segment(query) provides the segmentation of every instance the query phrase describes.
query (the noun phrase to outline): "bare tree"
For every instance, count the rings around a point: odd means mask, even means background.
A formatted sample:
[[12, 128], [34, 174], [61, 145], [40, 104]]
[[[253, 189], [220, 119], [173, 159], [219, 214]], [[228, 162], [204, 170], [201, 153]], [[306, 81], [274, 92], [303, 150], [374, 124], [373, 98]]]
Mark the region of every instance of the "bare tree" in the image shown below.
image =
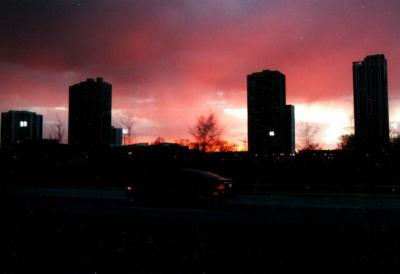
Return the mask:
[[395, 128], [394, 126], [390, 127], [389, 132], [389, 136], [392, 149], [397, 152], [400, 150], [400, 123], [397, 123], [397, 125]]
[[242, 151], [243, 150], [244, 151], [248, 151], [248, 147], [247, 140], [246, 138], [244, 139], [237, 140], [243, 143]]
[[391, 126], [390, 125], [389, 132], [389, 136], [390, 140], [392, 140], [400, 136], [400, 134], [399, 127]]
[[57, 115], [56, 118], [54, 125], [52, 125], [49, 135], [49, 138], [52, 139], [56, 140], [61, 143], [63, 141], [65, 133], [64, 121]]
[[347, 150], [355, 149], [356, 145], [355, 141], [355, 137], [354, 134], [344, 134], [346, 135], [341, 135], [339, 138], [338, 149]]
[[175, 143], [185, 147], [188, 147], [190, 149], [198, 149], [198, 144], [189, 139], [181, 138], [183, 139], [178, 139], [174, 141]]
[[349, 121], [349, 125], [348, 126], [344, 128], [346, 132], [346, 135], [354, 135], [354, 122], [355, 124], [354, 115], [353, 113], [352, 115], [348, 117]]
[[238, 145], [234, 143], [223, 140], [220, 140], [215, 143], [216, 151], [221, 152], [228, 152], [237, 151], [238, 149]]
[[122, 126], [125, 131], [126, 129], [126, 133], [124, 136], [124, 144], [132, 144], [133, 142], [134, 137], [133, 133], [134, 119], [134, 114], [131, 112], [127, 112], [126, 114], [120, 117], [119, 118], [120, 123]]
[[298, 133], [298, 137], [300, 145], [300, 149], [303, 150], [315, 150], [320, 149], [320, 146], [316, 139], [318, 138], [321, 133], [321, 127], [317, 124], [312, 123], [308, 122], [301, 122], [297, 125]]
[[190, 147], [192, 143], [189, 139], [178, 139], [174, 141], [177, 144], [182, 145], [180, 146], [185, 146]]
[[216, 150], [216, 145], [219, 141], [220, 137], [222, 134], [222, 129], [219, 125], [214, 113], [211, 113], [207, 116], [202, 116], [198, 117], [195, 126], [190, 128], [189, 131], [194, 138], [199, 150], [203, 152], [211, 152]]
[[352, 115], [348, 117], [349, 121], [349, 125], [348, 126], [344, 128], [345, 134], [339, 136], [337, 146], [338, 149], [347, 150], [355, 149], [356, 145], [356, 139], [354, 133], [354, 114], [352, 114]]

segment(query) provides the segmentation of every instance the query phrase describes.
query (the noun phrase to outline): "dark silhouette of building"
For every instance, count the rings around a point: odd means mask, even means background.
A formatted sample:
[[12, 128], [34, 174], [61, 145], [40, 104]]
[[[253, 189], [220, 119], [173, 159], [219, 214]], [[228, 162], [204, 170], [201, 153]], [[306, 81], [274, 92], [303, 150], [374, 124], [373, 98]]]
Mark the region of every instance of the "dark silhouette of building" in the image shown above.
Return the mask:
[[107, 145], [111, 144], [111, 110], [112, 104], [111, 100], [112, 96], [112, 88], [111, 84], [104, 82], [102, 78], [88, 79], [84, 82], [69, 87], [69, 144], [92, 145]]
[[387, 65], [387, 62], [384, 55], [372, 55], [366, 57], [363, 61], [353, 62], [353, 77], [354, 99], [355, 138], [357, 145], [363, 149], [370, 150], [374, 150], [383, 149], [387, 147], [389, 143], [389, 126], [388, 103]]
[[284, 113], [283, 134], [284, 132], [283, 139], [283, 151], [291, 153], [295, 151], [295, 107], [292, 105], [286, 105], [285, 108]]
[[248, 102], [248, 144], [250, 153], [260, 155], [281, 152], [290, 153], [294, 151], [295, 143], [294, 134], [294, 106], [286, 105], [285, 75], [278, 71], [263, 70], [264, 71], [251, 74], [247, 76]]
[[112, 127], [111, 140], [111, 144], [114, 145], [122, 145], [123, 137], [123, 130], [122, 128], [118, 128]]
[[25, 111], [9, 111], [1, 114], [1, 142], [2, 146], [6, 146], [29, 142], [41, 140], [42, 139], [43, 121], [43, 117], [33, 112]]

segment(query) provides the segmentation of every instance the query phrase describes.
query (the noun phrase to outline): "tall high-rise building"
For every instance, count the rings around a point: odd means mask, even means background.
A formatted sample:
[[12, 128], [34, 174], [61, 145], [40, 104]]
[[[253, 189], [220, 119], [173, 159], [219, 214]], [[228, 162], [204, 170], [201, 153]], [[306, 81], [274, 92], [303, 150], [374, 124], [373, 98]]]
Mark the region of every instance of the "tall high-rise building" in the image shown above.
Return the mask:
[[87, 79], [86, 81], [70, 86], [69, 91], [69, 131], [68, 136], [69, 140], [69, 144], [92, 145], [110, 145], [112, 129], [111, 131], [112, 86], [101, 78], [95, 79]]
[[254, 155], [261, 155], [279, 152], [283, 152], [290, 153], [294, 151], [294, 146], [295, 142], [294, 135], [294, 106], [286, 105], [285, 75], [278, 71], [263, 70], [264, 71], [251, 74], [247, 76], [248, 115], [248, 140], [249, 152]]
[[384, 55], [372, 55], [366, 57], [363, 61], [353, 62], [353, 77], [354, 99], [355, 140], [358, 145], [362, 148], [368, 150], [374, 150], [383, 149], [387, 147], [389, 143], [389, 126], [388, 103], [387, 65], [387, 62]]
[[289, 152], [291, 153], [295, 151], [295, 107], [292, 105], [286, 105], [285, 108], [284, 112], [283, 133], [283, 151], [285, 152]]
[[123, 130], [122, 128], [118, 128], [112, 127], [111, 140], [111, 145], [118, 146], [122, 145], [123, 141]]
[[12, 145], [34, 141], [40, 140], [42, 139], [43, 123], [43, 117], [33, 112], [25, 111], [9, 111], [1, 114], [1, 142], [2, 146]]

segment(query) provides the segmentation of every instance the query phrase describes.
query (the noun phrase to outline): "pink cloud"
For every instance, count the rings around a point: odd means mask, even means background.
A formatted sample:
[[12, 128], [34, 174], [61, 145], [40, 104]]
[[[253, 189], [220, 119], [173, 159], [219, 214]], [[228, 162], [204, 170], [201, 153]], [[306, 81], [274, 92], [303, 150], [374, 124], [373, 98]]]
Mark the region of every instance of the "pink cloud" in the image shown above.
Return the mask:
[[[208, 103], [214, 101], [225, 101], [229, 108], [246, 108], [246, 74], [265, 69], [278, 69], [287, 76], [287, 103], [300, 104], [341, 100], [352, 96], [352, 79], [351, 64], [368, 54], [385, 53], [389, 63], [389, 93], [391, 97], [400, 96], [400, 47], [400, 38], [398, 34], [400, 5], [397, 1], [306, 1], [139, 1], [82, 1], [80, 6], [68, 1], [48, 1], [45, 9], [42, 2], [0, 4], [3, 21], [0, 30], [2, 41], [0, 45], [0, 78], [2, 85], [0, 92], [0, 110], [18, 107], [41, 106], [45, 107], [68, 106], [68, 86], [91, 77], [102, 76], [113, 85], [113, 109], [130, 109], [139, 116], [149, 120], [154, 127], [149, 133], [166, 137], [187, 135], [187, 128], [202, 112], [210, 110], [217, 112], [229, 129], [243, 128], [242, 136], [246, 135], [246, 122], [232, 117], [225, 117], [222, 105]], [[154, 98], [150, 103], [139, 104], [136, 98]], [[218, 92], [222, 92], [222, 98], [214, 98]]]

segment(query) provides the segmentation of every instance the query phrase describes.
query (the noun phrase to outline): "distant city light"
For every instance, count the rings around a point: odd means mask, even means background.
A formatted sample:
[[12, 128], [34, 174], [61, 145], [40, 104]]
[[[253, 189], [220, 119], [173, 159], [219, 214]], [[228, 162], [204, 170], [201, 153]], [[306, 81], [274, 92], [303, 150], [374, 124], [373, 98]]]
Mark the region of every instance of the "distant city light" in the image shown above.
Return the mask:
[[28, 127], [28, 122], [26, 121], [20, 121], [19, 123], [20, 127]]
[[269, 136], [271, 137], [275, 136], [275, 132], [273, 131], [269, 131]]
[[122, 130], [123, 134], [128, 134], [128, 129], [125, 128]]

